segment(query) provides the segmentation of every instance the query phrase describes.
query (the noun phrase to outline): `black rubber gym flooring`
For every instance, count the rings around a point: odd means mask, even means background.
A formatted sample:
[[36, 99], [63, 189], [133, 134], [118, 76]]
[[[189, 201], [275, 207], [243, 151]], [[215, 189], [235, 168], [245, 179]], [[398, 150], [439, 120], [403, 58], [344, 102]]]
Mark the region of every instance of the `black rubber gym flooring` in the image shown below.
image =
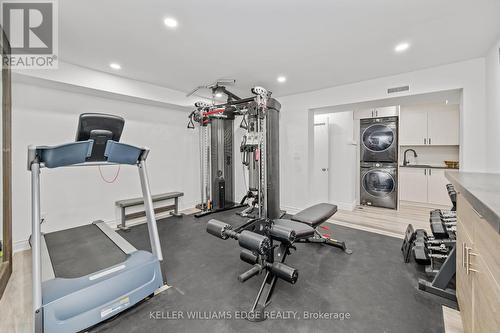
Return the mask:
[[[299, 280], [294, 286], [279, 280], [271, 304], [266, 309], [273, 318], [256, 323], [241, 319], [251, 307], [263, 277], [255, 277], [245, 283], [238, 283], [237, 276], [251, 266], [239, 260], [239, 248], [236, 241], [218, 239], [205, 232], [205, 223], [211, 218], [217, 218], [232, 224], [242, 222], [233, 210], [196, 219], [192, 216], [173, 217], [157, 222], [164, 256], [162, 267], [168, 283], [172, 288], [94, 328], [92, 332], [284, 332], [444, 332], [441, 304], [445, 304], [441, 298], [417, 290], [417, 273], [414, 264], [404, 264], [400, 250], [402, 240], [330, 224], [336, 238], [346, 240], [355, 253], [346, 256], [340, 249], [317, 244], [297, 244], [297, 251], [288, 257], [287, 263], [299, 269]], [[127, 232], [119, 232], [138, 249], [149, 249], [146, 225], [140, 225]], [[305, 319], [305, 312], [322, 317], [318, 319]], [[339, 316], [349, 313], [349, 319], [339, 320]]]

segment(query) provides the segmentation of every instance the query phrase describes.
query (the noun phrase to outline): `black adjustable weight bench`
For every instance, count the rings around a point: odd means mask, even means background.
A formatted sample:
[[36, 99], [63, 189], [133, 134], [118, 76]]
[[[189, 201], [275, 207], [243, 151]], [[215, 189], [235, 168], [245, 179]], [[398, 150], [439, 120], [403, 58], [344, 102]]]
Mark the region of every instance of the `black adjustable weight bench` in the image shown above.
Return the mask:
[[320, 203], [305, 209], [294, 215], [291, 219], [298, 222], [308, 225], [314, 229], [314, 235], [311, 237], [298, 240], [300, 242], [317, 243], [321, 243], [340, 248], [347, 254], [351, 254], [352, 250], [348, 249], [344, 241], [339, 241], [335, 239], [331, 238], [330, 234], [327, 233], [323, 234], [318, 231], [318, 227], [327, 231], [331, 230], [329, 228], [321, 225], [337, 212], [337, 206], [332, 204], [324, 203]]
[[298, 278], [298, 270], [285, 264], [286, 257], [291, 253], [291, 249], [295, 249], [294, 242], [306, 242], [323, 243], [342, 248], [347, 253], [352, 253], [345, 248], [345, 244], [321, 235], [316, 229], [320, 224], [324, 222], [336, 212], [337, 207], [329, 204], [318, 204], [300, 212], [290, 219], [278, 219], [274, 220], [264, 219], [254, 219], [233, 230], [232, 226], [221, 221], [213, 219], [207, 223], [207, 232], [221, 239], [231, 238], [237, 240], [240, 246], [240, 260], [253, 265], [249, 270], [239, 275], [238, 280], [243, 282], [265, 271], [265, 276], [253, 305], [246, 319], [253, 321], [261, 321], [266, 319], [265, 307], [269, 304], [278, 278], [295, 285]]

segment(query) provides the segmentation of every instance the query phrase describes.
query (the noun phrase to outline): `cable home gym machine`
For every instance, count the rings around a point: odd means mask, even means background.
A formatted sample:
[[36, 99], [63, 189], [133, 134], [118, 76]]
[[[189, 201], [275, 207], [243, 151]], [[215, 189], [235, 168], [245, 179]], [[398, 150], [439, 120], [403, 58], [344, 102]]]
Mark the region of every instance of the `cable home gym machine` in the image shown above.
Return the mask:
[[204, 138], [203, 129], [213, 121], [233, 119], [235, 115], [244, 116], [240, 126], [246, 130], [240, 149], [243, 155], [243, 164], [248, 167], [249, 179], [249, 187], [244, 199], [253, 198], [253, 203], [249, 206], [258, 210], [256, 217], [235, 228], [231, 225], [215, 219], [208, 221], [206, 229], [208, 233], [225, 240], [231, 238], [237, 240], [240, 247], [240, 259], [252, 266], [249, 270], [239, 275], [238, 280], [244, 282], [255, 276], [266, 273], [247, 319], [253, 321], [262, 321], [268, 318], [265, 309], [269, 304], [279, 278], [294, 285], [298, 278], [298, 270], [284, 263], [297, 242], [320, 243], [340, 248], [347, 254], [352, 253], [343, 242], [331, 238], [318, 232], [318, 228], [329, 229], [320, 225], [337, 212], [337, 207], [331, 204], [323, 203], [307, 208], [288, 219], [282, 219], [283, 214], [280, 208], [279, 183], [279, 113], [281, 106], [277, 100], [271, 98], [271, 93], [260, 87], [256, 87], [251, 90], [255, 96], [239, 100], [228, 94], [228, 103], [216, 105], [209, 105], [205, 103], [196, 103], [197, 109], [190, 114], [189, 128], [194, 128], [194, 123], [200, 123], [200, 141]]
[[[31, 173], [32, 225], [31, 245], [32, 250], [34, 332], [75, 332], [84, 330], [112, 317], [159, 291], [164, 285], [160, 264], [162, 255], [150, 190], [146, 166], [149, 149], [137, 147], [118, 142], [120, 138], [124, 124], [123, 118], [110, 115], [88, 113], [80, 115], [76, 142], [53, 146], [28, 146], [28, 169]], [[143, 195], [150, 241], [152, 252], [137, 250], [103, 221], [96, 221], [91, 224], [46, 234], [41, 232], [40, 170], [67, 167], [89, 167], [103, 165], [129, 165], [137, 167]]]
[[[240, 98], [221, 85], [222, 80], [205, 87], [211, 89], [213, 94], [223, 94], [227, 96], [227, 103], [211, 105], [202, 101], [195, 104], [196, 109], [189, 115], [188, 128], [195, 129], [195, 123], [199, 124], [201, 201], [199, 207], [201, 211], [196, 217], [204, 216], [216, 212], [242, 207], [247, 203], [249, 207], [239, 214], [246, 217], [258, 217], [267, 216], [271, 218], [276, 218], [285, 214], [279, 208], [279, 113], [281, 106], [278, 101], [270, 97], [270, 93], [258, 86], [252, 89], [253, 97], [245, 98]], [[240, 146], [240, 151], [242, 155], [242, 162], [248, 174], [248, 191], [239, 203], [235, 203], [233, 142], [234, 138], [234, 121], [237, 115], [242, 117], [240, 127], [246, 131]], [[266, 111], [262, 113], [264, 107]]]

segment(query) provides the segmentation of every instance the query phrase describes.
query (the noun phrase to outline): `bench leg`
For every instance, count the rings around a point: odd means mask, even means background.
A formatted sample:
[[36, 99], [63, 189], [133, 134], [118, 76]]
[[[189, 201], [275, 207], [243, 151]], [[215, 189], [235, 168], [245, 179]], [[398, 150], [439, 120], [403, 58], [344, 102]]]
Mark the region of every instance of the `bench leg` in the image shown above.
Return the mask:
[[126, 226], [126, 220], [125, 211], [125, 207], [122, 207], [121, 210], [121, 220], [119, 226], [118, 224], [118, 229], [123, 230], [129, 230], [129, 227]]
[[[265, 276], [253, 305], [247, 318], [244, 319], [254, 322], [259, 322], [263, 321], [267, 319], [265, 309], [270, 302], [277, 282], [279, 278], [268, 270], [265, 275]], [[284, 263], [289, 252], [287, 245], [281, 244], [275, 257], [279, 258], [278, 262]]]
[[316, 230], [315, 231], [315, 236], [307, 239], [299, 240], [297, 241], [299, 242], [316, 243], [320, 243], [328, 245], [342, 249], [346, 254], [352, 254], [352, 250], [348, 248], [347, 247], [346, 243], [344, 241], [340, 241], [329, 237], [327, 237], [321, 234]]
[[174, 211], [170, 213], [173, 216], [180, 217], [184, 214], [179, 214], [178, 207], [179, 202], [177, 201], [179, 201], [177, 197], [175, 198], [174, 199], [174, 207], [175, 205]]

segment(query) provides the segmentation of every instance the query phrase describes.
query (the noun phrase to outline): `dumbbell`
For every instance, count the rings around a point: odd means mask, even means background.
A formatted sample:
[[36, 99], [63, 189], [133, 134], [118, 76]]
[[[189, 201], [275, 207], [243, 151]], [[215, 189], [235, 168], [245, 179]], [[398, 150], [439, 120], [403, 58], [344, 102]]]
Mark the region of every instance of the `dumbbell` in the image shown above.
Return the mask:
[[413, 253], [415, 260], [415, 262], [421, 265], [429, 265], [431, 261], [430, 258], [428, 249], [426, 248], [424, 244], [421, 243], [417, 244], [417, 242], [413, 248]]
[[240, 254], [240, 259], [250, 264], [254, 265], [251, 269], [239, 275], [238, 279], [240, 282], [244, 282], [254, 276], [259, 274], [264, 268], [268, 270], [277, 277], [286, 281], [292, 284], [295, 284], [298, 278], [298, 270], [287, 265], [283, 263], [277, 262], [270, 263], [266, 261], [259, 263], [259, 257], [252, 252], [246, 249], [241, 249]]
[[240, 233], [238, 233], [232, 230], [232, 226], [228, 224], [215, 219], [211, 219], [207, 224], [207, 232], [217, 237], [225, 240], [231, 238], [238, 240], [239, 245], [244, 248], [253, 251], [255, 251], [260, 254], [266, 254], [270, 250], [271, 246], [271, 242], [269, 238], [265, 236], [249, 231], [245, 230]]
[[417, 229], [415, 232], [415, 243], [421, 243], [425, 244], [426, 243], [428, 239], [427, 232], [423, 229]]
[[456, 218], [457, 214], [456, 215], [456, 211], [448, 210], [440, 210], [440, 213], [443, 218]]
[[448, 229], [448, 228], [443, 222], [439, 221], [440, 222], [432, 222], [431, 225], [431, 229], [435, 239], [445, 239], [449, 238]]

